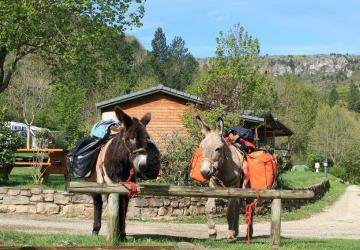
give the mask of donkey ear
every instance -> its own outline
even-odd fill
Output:
[[[220,116],[217,120],[216,125],[216,130],[220,135],[223,134],[224,126],[224,122],[222,118]]]
[[[202,119],[198,116],[196,116],[196,120],[199,127],[200,127],[203,134],[206,135],[210,132],[210,130],[209,126],[204,123]]]
[[[151,118],[151,113],[147,113],[141,118],[140,122],[145,126],[150,122]]]
[[[125,129],[129,128],[132,124],[133,123],[132,118],[125,113],[120,107],[116,106],[115,109],[115,113],[117,117],[121,124],[122,123],[124,125]]]

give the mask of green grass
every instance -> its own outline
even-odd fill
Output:
[[[317,173],[310,171],[288,171],[280,175],[279,180],[280,180],[280,184],[284,189],[295,188],[306,188],[313,185],[323,182],[325,180],[324,177],[323,173]]]
[[[59,234],[35,234],[7,231],[0,231],[0,246],[15,247],[24,246],[45,247],[43,246],[52,247],[91,246],[110,246],[104,236],[95,237],[93,236],[86,236]],[[138,235],[136,236],[128,237],[128,241],[125,243],[119,243],[120,246],[175,246],[180,242],[187,242],[212,249],[239,249],[243,248],[250,249],[271,249],[271,241],[269,237],[256,237],[248,247],[243,238],[236,242],[231,244],[226,242],[226,240],[219,240],[215,241],[194,239],[190,238],[177,237],[154,235]],[[348,249],[359,249],[360,240],[327,240],[305,239],[294,239],[282,238],[281,247],[284,249],[339,249],[343,250]]]
[[[14,167],[9,177],[9,181],[5,181],[0,179],[0,186],[20,187],[27,188],[32,188],[34,187],[47,189],[64,190],[65,188],[65,184],[64,177],[63,175],[55,174],[50,174],[48,183],[37,185],[33,184],[33,180],[32,176],[34,169],[35,168],[29,167]]]

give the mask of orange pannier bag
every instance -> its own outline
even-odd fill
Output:
[[[208,181],[201,175],[201,166],[203,154],[203,150],[201,148],[197,148],[194,152],[191,160],[191,164],[190,177],[197,182],[204,183]]]
[[[268,189],[272,187],[274,182],[277,175],[277,166],[276,161],[273,156],[269,153],[265,151],[256,151],[247,155],[247,174],[246,178],[250,181],[250,187],[254,189]]]

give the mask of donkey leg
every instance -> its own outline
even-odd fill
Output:
[[[120,196],[119,203],[119,235],[118,239],[121,241],[125,241],[126,239],[126,217],[128,206],[129,199],[128,196]]]
[[[233,199],[229,199],[229,203],[227,212],[228,232],[227,240],[230,242],[232,242],[236,241],[239,231],[239,215],[240,203],[239,199],[235,199],[231,198]]]
[[[209,238],[212,239],[216,239],[217,235],[217,231],[215,227],[215,223],[213,219],[213,215],[215,214],[216,210],[215,198],[209,198],[207,201],[205,208],[205,212],[207,217],[208,230]]]
[[[99,232],[101,227],[101,223],[102,207],[103,203],[101,194],[92,194],[93,201],[94,207],[94,221],[92,233],[94,235],[98,235]]]

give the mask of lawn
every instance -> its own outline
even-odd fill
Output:
[[[33,184],[33,180],[32,176],[34,172],[39,170],[34,170],[34,168],[32,167],[14,167],[9,177],[9,181],[5,181],[0,179],[0,186],[12,186],[29,188],[38,187],[46,189],[66,190],[65,189],[65,184],[64,175],[56,174],[50,174],[48,183],[43,184],[41,185],[37,185]]]
[[[61,246],[65,247],[78,246],[109,246],[109,244],[104,236],[97,237],[93,236],[86,236],[59,234],[35,234],[5,231],[0,231],[0,247],[3,246],[23,246],[50,247]],[[191,243],[197,246],[201,246],[213,249],[238,249],[242,248],[251,249],[271,249],[271,242],[270,238],[266,237],[255,238],[250,246],[246,244],[244,239],[241,239],[235,243],[231,244],[227,243],[226,240],[216,240],[218,241],[193,239],[189,238],[174,237],[143,235],[128,237],[128,242],[119,244],[119,245],[124,246],[176,246],[181,242],[186,242]],[[360,240],[327,240],[305,239],[294,239],[282,238],[281,247],[284,249],[340,249],[359,249]]]

